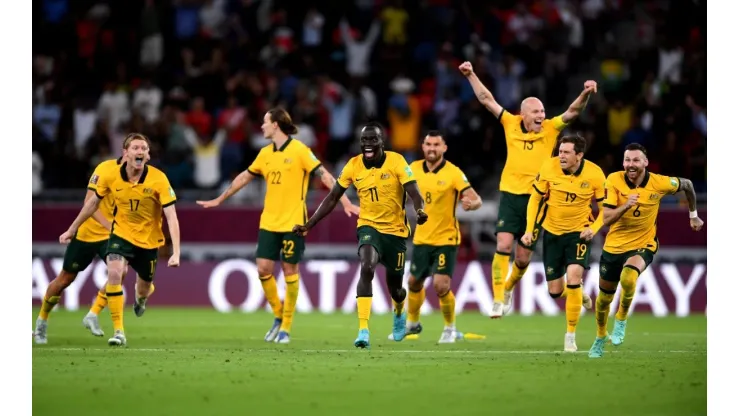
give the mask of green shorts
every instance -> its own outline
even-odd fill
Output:
[[[582,266],[585,270],[589,269],[591,242],[584,241],[580,237],[580,232],[575,232],[559,235],[555,235],[543,229],[543,260],[545,268],[547,281],[556,280],[564,275],[568,266],[572,264],[577,264]]]
[[[379,254],[379,263],[385,266],[387,274],[403,274],[405,269],[406,239],[398,236],[381,233],[371,226],[362,225],[357,230],[357,235],[359,244],[358,251],[359,256],[359,247],[366,245],[372,245]]]
[[[256,253],[256,257],[276,261],[281,261],[290,264],[298,264],[302,259],[305,249],[305,238],[292,232],[274,232],[260,229],[258,235],[258,240]]]
[[[603,251],[600,260],[600,278],[610,282],[619,282],[622,270],[628,259],[634,256],[641,256],[645,262],[647,268],[652,262],[656,253],[645,248],[641,249],[633,250],[624,253],[614,254]]]
[[[112,233],[108,241],[106,255],[115,254],[121,255],[125,258],[141,279],[150,282],[154,280],[158,258],[159,249],[155,248],[151,249],[139,247],[128,241]]]
[[[418,279],[422,280],[430,276],[437,274],[452,276],[455,268],[458,248],[458,246],[443,246],[421,245],[414,245],[413,250],[411,266],[411,274]]]
[[[73,238],[67,247],[65,251],[62,269],[67,272],[75,274],[87,268],[96,256],[100,257],[104,261],[106,261],[106,253],[108,240],[104,240],[96,242],[85,242]]]
[[[533,240],[531,246],[526,246],[519,241],[526,231],[527,219],[527,208],[530,197],[530,194],[513,194],[506,192],[501,192],[501,196],[498,209],[498,219],[496,229],[496,233],[509,233],[513,234],[518,244],[530,250],[534,250],[541,232],[541,223],[544,218],[540,219],[536,225],[533,235]],[[538,216],[541,209],[544,204],[544,199],[543,199],[538,210]]]

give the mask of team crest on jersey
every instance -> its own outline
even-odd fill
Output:
[[[93,184],[97,184],[99,179],[99,176],[97,174],[93,174],[90,179],[89,183]]]
[[[583,189],[588,188],[590,186],[589,182],[585,181],[581,183],[580,187]]]
[[[151,188],[144,188],[143,193],[146,194],[151,194],[153,193],[153,189]]]
[[[386,173],[383,173],[381,176],[381,180],[385,180],[390,178],[390,174]]]
[[[660,198],[660,195],[657,193],[652,193],[651,195],[650,193],[649,199],[651,200],[655,200]]]
[[[290,158],[285,158],[284,161],[285,164],[290,164],[292,163],[292,159]]]
[[[443,186],[447,183],[445,181],[438,181],[438,186]]]

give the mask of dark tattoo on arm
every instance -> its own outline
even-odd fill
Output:
[[[111,253],[107,255],[107,260],[110,261],[123,261],[124,259],[122,255],[114,253]]]
[[[692,181],[688,179],[684,178],[679,178],[679,184],[678,191],[683,191],[686,196],[689,205],[690,211],[696,211],[697,207],[697,198],[695,190]]]

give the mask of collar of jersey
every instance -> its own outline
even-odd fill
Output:
[[[445,166],[446,162],[446,160],[442,160],[442,162],[431,172],[435,174],[437,173]],[[422,161],[423,168],[423,172],[425,173],[429,173],[429,170],[427,164],[425,160]]]
[[[283,152],[287,147],[292,140],[292,137],[289,136],[288,138],[282,146],[278,149],[275,143],[273,143],[273,152]]]
[[[582,172],[584,168],[585,164],[585,159],[582,159],[582,161],[579,167],[572,175],[575,176],[579,176]],[[566,175],[570,175],[572,174],[568,171],[564,169],[562,169],[563,173]]]
[[[638,186],[634,184],[634,183],[630,181],[627,175],[627,174],[626,170],[624,174],[624,179],[627,185],[630,189],[634,189]],[[649,181],[649,173],[646,168],[645,175],[645,176],[639,187],[644,188],[646,187]]]
[[[125,162],[121,165],[120,172],[122,178],[125,182],[129,182],[128,174],[127,174],[126,170],[127,162]],[[148,165],[144,165],[143,171],[140,177],[138,182],[139,184],[144,183],[145,180],[148,173]]]
[[[382,156],[378,161],[372,162],[367,161],[364,157],[362,157],[362,161],[366,169],[377,168],[378,168],[382,167],[386,159],[387,154],[385,151]]]

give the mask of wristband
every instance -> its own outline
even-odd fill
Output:
[[[690,218],[690,219],[697,218],[698,218],[698,214],[696,210],[692,211],[691,210],[689,214]]]

